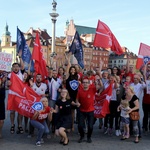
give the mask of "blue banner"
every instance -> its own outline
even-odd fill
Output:
[[[28,66],[31,60],[31,53],[29,48],[26,42],[25,38],[23,34],[19,29],[17,26],[17,43],[16,41],[17,45],[17,46],[16,50],[18,54],[22,49],[22,59],[24,63],[26,71],[28,68]]]
[[[74,54],[75,58],[77,59],[78,63],[83,70],[84,66],[83,53],[83,51],[82,44],[80,38],[80,37],[77,31],[76,32],[74,38],[70,47],[70,48],[69,52],[73,52],[71,53]]]

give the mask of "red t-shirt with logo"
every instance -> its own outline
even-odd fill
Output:
[[[79,86],[77,97],[78,100],[81,105],[80,106],[80,111],[85,112],[89,112],[94,111],[94,102],[96,90],[96,88],[94,84],[92,84],[90,85],[88,90],[84,90],[82,85]]]
[[[48,114],[50,111],[50,107],[48,107],[50,106],[46,107],[45,111],[41,112],[40,113],[37,119],[36,120],[40,122],[42,122],[47,118]]]

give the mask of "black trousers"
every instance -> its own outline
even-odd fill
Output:
[[[150,104],[144,104],[143,102],[143,106],[142,104],[144,114],[143,121],[143,128],[146,130],[144,131],[148,131],[148,128],[150,129],[149,117],[150,111]],[[148,126],[148,125],[149,125],[149,126]]]
[[[85,120],[87,120],[88,129],[87,138],[91,138],[91,137],[93,130],[94,116],[94,111],[88,112],[83,112],[79,111],[79,116],[78,129],[80,134],[80,138],[81,136],[83,139],[84,135],[84,130],[85,124]]]

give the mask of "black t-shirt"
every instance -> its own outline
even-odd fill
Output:
[[[73,78],[69,77],[66,81],[66,89],[68,90],[69,94],[69,95],[74,102],[76,99],[77,94],[78,90],[79,83],[77,79],[75,78]]]
[[[134,101],[135,102],[137,100],[139,100],[137,96],[135,95],[133,95],[133,96],[129,102],[129,106],[131,109],[135,107]],[[122,98],[124,101],[125,97],[125,96],[123,96]],[[139,111],[139,109],[138,109],[134,111]]]
[[[70,100],[66,100],[64,103],[63,101],[59,99],[59,100],[56,101],[56,105],[58,106],[59,110],[59,115],[64,116],[72,114],[71,113],[71,104],[72,100],[68,99]]]

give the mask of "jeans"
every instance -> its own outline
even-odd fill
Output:
[[[83,112],[79,111],[79,117],[78,128],[80,135],[81,138],[85,137],[84,136],[84,132],[85,122],[85,118],[87,120],[88,128],[87,138],[91,138],[91,137],[93,130],[94,116],[94,111],[90,112]]]
[[[138,125],[138,121],[133,121],[132,119],[132,123],[134,136],[139,136],[139,130]]]
[[[38,129],[37,143],[39,141],[41,141],[41,139],[44,133],[48,134],[49,132],[49,130],[46,122],[45,119],[43,123],[42,121],[42,123],[35,120],[30,120],[31,125],[36,128]]]

